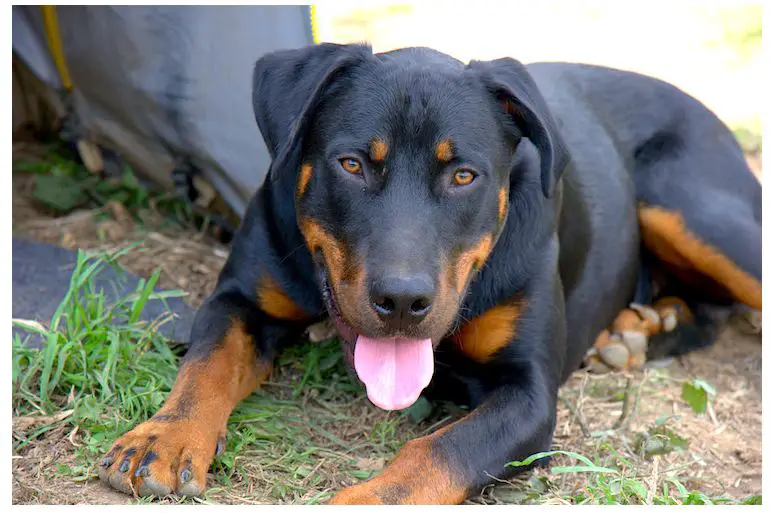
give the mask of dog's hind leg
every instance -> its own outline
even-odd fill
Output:
[[[680,308],[677,325],[669,326],[651,320],[650,309],[623,310],[609,330],[601,333],[584,363],[595,372],[641,368],[646,361],[671,356],[677,356],[712,344],[733,304],[741,304],[761,312],[762,302],[761,269],[761,232],[760,207],[747,204],[743,195],[709,189],[697,197],[688,193],[691,188],[687,185],[652,197],[644,191],[643,200],[648,196],[654,203],[640,203],[638,214],[642,243],[648,253],[643,256],[648,260],[655,260],[672,284],[671,291],[684,299],[691,307]],[[652,305],[655,311],[661,311],[663,302],[677,301],[677,306],[684,304],[684,300],[666,298]],[[655,192],[660,179],[650,184]],[[690,178],[681,174],[679,181]]]
[[[712,294],[711,299],[730,299],[758,310],[762,308],[761,263],[761,225],[739,212],[726,211],[719,206],[707,205],[675,210],[670,207],[644,204],[639,207],[638,213],[643,245],[658,258],[676,278],[700,292]]]
[[[634,177],[641,237],[644,247],[656,256],[671,274],[699,296],[700,301],[740,303],[761,311],[761,249],[761,185],[748,167],[741,150],[727,128],[707,111],[701,109],[670,131],[660,131],[634,149],[635,166]]]

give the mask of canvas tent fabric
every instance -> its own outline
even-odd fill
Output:
[[[74,88],[70,107],[91,141],[119,153],[141,176],[163,187],[172,188],[171,171],[182,159],[190,163],[215,190],[232,211],[240,216],[268,170],[270,158],[255,122],[251,102],[251,78],[255,61],[262,55],[273,50],[306,46],[313,43],[310,9],[306,6],[57,6],[56,15],[62,50]],[[62,80],[49,47],[41,6],[13,6],[12,33],[14,60],[19,59],[46,89],[62,90]],[[17,106],[30,105],[18,99],[25,91],[14,81],[14,128],[23,121],[24,113],[17,114]]]
[[[23,238],[12,237],[12,319],[24,322],[35,322],[48,325],[68,292],[78,256],[75,251]],[[195,316],[195,310],[178,297],[169,297],[164,300],[151,297],[140,314],[140,320],[147,324],[158,323],[157,332],[177,343],[188,344],[190,332]],[[109,305],[120,303],[136,291],[141,277],[105,264],[93,277],[91,284],[94,291],[101,291]],[[42,339],[30,331],[14,325],[11,333],[27,340],[34,347],[41,347]],[[112,317],[110,322],[125,322],[121,317]],[[162,293],[163,289],[155,288],[155,292]]]

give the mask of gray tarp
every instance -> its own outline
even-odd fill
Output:
[[[176,158],[187,157],[204,175],[231,209],[241,215],[251,195],[264,178],[270,159],[254,120],[251,102],[251,77],[255,61],[263,54],[276,49],[300,47],[312,43],[309,8],[305,6],[255,6],[217,7],[185,6],[147,7],[61,6],[56,9],[66,61],[76,88],[74,101],[76,114],[94,141],[115,149],[145,177],[163,186],[172,186],[170,172]],[[13,6],[13,51],[41,81],[58,88],[60,80],[49,53],[39,6]]]

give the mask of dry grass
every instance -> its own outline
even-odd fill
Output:
[[[665,496],[680,497],[675,483],[704,496],[741,499],[762,493],[762,455],[761,338],[727,329],[716,346],[675,361],[668,368],[599,376],[576,373],[561,390],[554,448],[583,454],[598,464],[619,470],[616,476],[581,473],[554,474],[550,469],[535,470],[526,476],[487,489],[470,503],[533,503],[608,502],[606,495],[612,491],[624,503],[646,503]],[[461,413],[443,406],[417,426],[401,413],[386,413],[371,406],[336,357],[337,344],[308,344],[284,354],[271,381],[239,408],[231,420],[228,452],[212,468],[211,487],[203,502],[233,504],[322,502],[335,490],[375,474],[406,440],[433,430]],[[160,266],[162,286],[186,290],[190,304],[197,306],[212,287],[227,250],[196,231],[167,230],[153,211],[146,212],[143,225],[128,221],[117,208],[83,212],[56,219],[38,211],[29,199],[29,183],[25,175],[14,175],[13,233],[69,247],[115,249],[140,241],[142,250],[129,252],[121,261],[124,267],[144,277]],[[13,503],[18,504],[110,504],[136,501],[110,490],[97,480],[87,448],[90,434],[79,430],[65,418],[43,418],[30,413],[15,417],[13,437],[26,443],[13,454]],[[698,416],[681,398],[681,385],[691,378],[703,379],[717,388],[706,413]],[[646,446],[671,440],[679,447],[651,458],[645,455]],[[39,436],[32,436],[42,423],[54,426]],[[112,221],[121,227],[109,233],[106,221]],[[565,458],[555,458],[554,465],[565,464]],[[64,398],[60,413],[70,407]],[[625,489],[626,482],[642,490]]]

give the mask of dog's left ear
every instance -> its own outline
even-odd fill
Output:
[[[545,197],[552,198],[555,187],[570,159],[569,151],[557,128],[546,102],[533,79],[521,63],[510,57],[489,61],[471,61],[468,67],[476,73],[487,88],[498,100],[518,125],[521,132],[537,147],[540,158],[540,174],[542,187]]]

